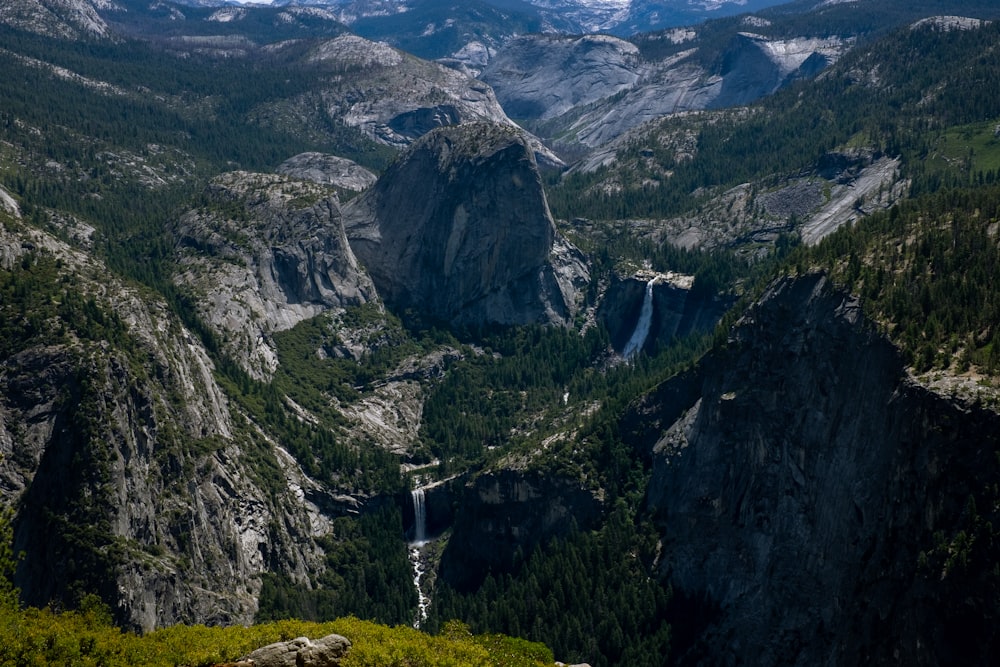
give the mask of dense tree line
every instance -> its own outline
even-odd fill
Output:
[[[476,593],[461,594],[442,582],[437,586],[431,609],[430,628],[449,618],[462,618],[475,631],[503,632],[546,643],[561,660],[584,661],[597,667],[616,665],[660,667],[669,653],[671,634],[668,619],[670,591],[649,574],[648,567],[655,545],[655,535],[636,523],[623,504],[613,511],[599,531],[574,533],[533,552],[509,573],[490,573]]]
[[[326,568],[310,588],[305,588],[279,575],[265,575],[257,617],[258,622],[288,618],[324,621],[351,616],[393,625],[413,623],[417,597],[402,535],[402,521],[399,509],[393,505],[386,504],[355,519],[345,517],[335,520],[334,532],[323,540]]]
[[[424,404],[420,439],[439,458],[472,461],[481,456],[485,449],[504,445],[511,439],[514,428],[523,420],[561,402],[565,393],[577,396],[583,374],[608,348],[607,334],[599,329],[592,329],[584,336],[564,329],[536,327],[512,328],[487,336],[480,341],[481,351],[470,350],[463,360],[453,366]]]
[[[1000,373],[1000,213],[1000,188],[994,187],[947,190],[898,205],[890,211],[870,217],[852,227],[843,228],[813,249],[801,248],[791,259],[800,266],[818,265],[831,268],[834,277],[849,290],[862,296],[868,312],[883,326],[919,373],[936,368],[966,372],[972,365],[991,376]]]

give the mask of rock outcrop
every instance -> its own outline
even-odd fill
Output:
[[[628,41],[604,35],[588,35],[577,37],[550,35],[527,35],[513,40],[503,47],[479,77],[492,86],[505,111],[513,117],[545,120],[559,116],[578,106],[594,103],[621,91],[630,89],[637,83],[642,73],[638,48]]]
[[[277,366],[277,358],[269,336],[325,311],[370,302],[377,298],[371,281],[359,266],[344,233],[339,202],[331,190],[306,181],[295,181],[275,175],[234,172],[216,177],[206,191],[206,205],[183,216],[178,223],[180,273],[177,281],[198,296],[197,305],[204,319],[227,341],[228,350],[254,377],[268,377]]]
[[[666,33],[658,38],[677,43],[662,57],[644,57],[636,44],[609,36],[559,37],[548,35],[523,36],[500,49],[480,76],[491,85],[507,114],[524,121],[526,127],[568,152],[601,147],[644,123],[666,115],[745,104],[770,94],[797,78],[813,77],[835,60],[848,46],[843,40],[809,38],[775,39],[749,33],[733,33],[728,49],[719,56],[711,55],[712,49],[692,32],[679,37]]]
[[[352,248],[369,272],[383,300],[400,311],[411,309],[426,317],[455,325],[551,323],[566,323],[576,312],[576,291],[588,278],[582,255],[558,236],[549,212],[535,160],[523,134],[509,127],[484,122],[439,129],[420,140],[383,174],[375,186],[344,207],[344,223]]]
[[[300,180],[306,180],[325,185],[332,185],[339,188],[356,192],[365,190],[376,182],[377,175],[348,159],[322,153],[306,152],[290,158],[277,167],[277,172]]]
[[[653,473],[646,498],[662,530],[660,569],[683,604],[687,626],[694,617],[704,621],[693,635],[675,637],[680,664],[987,664],[997,657],[998,643],[994,614],[996,589],[994,522],[998,498],[993,484],[1000,478],[1000,415],[978,404],[938,395],[907,376],[897,350],[864,318],[858,300],[836,290],[821,274],[778,281],[735,327],[727,345],[706,357],[697,369],[667,383],[632,411],[632,442],[653,456]]]

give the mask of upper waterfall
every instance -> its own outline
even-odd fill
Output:
[[[648,281],[646,285],[645,293],[639,317],[634,332],[623,349],[622,356],[627,359],[632,357],[643,348],[651,326],[653,311],[653,292],[654,286],[659,280],[661,276],[656,276]]]

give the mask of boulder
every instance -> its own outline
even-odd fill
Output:
[[[350,648],[352,643],[342,635],[332,634],[315,641],[302,637],[261,647],[251,653],[239,663],[255,667],[338,667]]]

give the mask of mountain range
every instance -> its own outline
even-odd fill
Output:
[[[778,0],[671,0],[656,2],[641,0],[486,0],[479,7],[503,11],[508,21],[511,15],[519,14],[539,21],[544,30],[575,33],[609,32],[622,35],[697,23],[713,18],[755,11],[782,3]],[[196,6],[220,6],[226,4],[281,6],[304,5],[331,8],[349,23],[369,17],[428,12],[440,13],[442,21],[447,22],[461,15],[462,5],[475,7],[475,3],[405,2],[390,0],[184,0],[184,4]]]
[[[562,660],[598,665],[883,663],[992,665],[998,657],[1000,426],[1000,13],[992,2],[935,0],[771,3],[346,2],[246,4],[133,0],[12,0],[0,8],[0,372],[0,493],[18,560],[9,564],[22,606],[2,614],[101,608],[119,627],[144,633],[180,625],[244,625],[290,618],[325,620],[351,616],[449,634],[458,618],[477,636],[501,633],[544,643]],[[54,642],[0,642],[1,659],[59,661]]]

